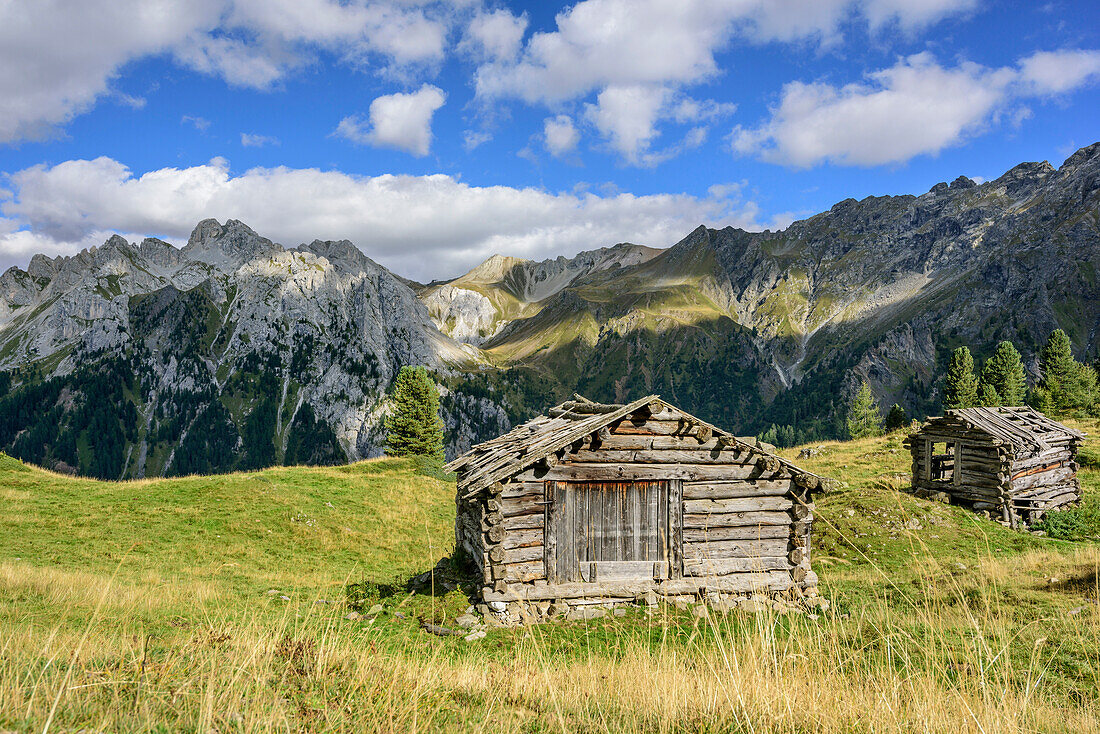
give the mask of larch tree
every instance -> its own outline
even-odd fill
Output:
[[[394,398],[394,411],[384,420],[387,433],[386,452],[393,456],[425,456],[441,458],[443,454],[443,424],[439,414],[439,398],[437,390],[426,369],[422,366],[401,368],[396,383]]]
[[[846,419],[846,427],[850,438],[855,439],[882,435],[882,420],[879,408],[872,392],[867,383],[863,382],[849,404]]]
[[[968,347],[962,346],[954,351],[945,380],[943,394],[943,404],[946,409],[966,408],[978,405],[978,384],[974,371],[974,360]]]

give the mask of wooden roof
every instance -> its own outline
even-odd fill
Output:
[[[626,404],[598,404],[578,396],[576,400],[564,403],[498,437],[474,446],[469,451],[446,465],[446,471],[464,470],[458,484],[465,496],[471,496],[495,483],[522,471],[552,454],[568,447],[580,439],[638,411],[645,409],[656,412],[666,408],[682,414],[686,420],[696,425],[707,426],[713,435],[726,437],[728,443],[749,451],[773,458],[795,476],[821,478],[797,468],[788,461],[754,445],[749,444],[661,399],[659,395],[650,395]]]
[[[1054,443],[1067,440],[1082,441],[1086,434],[1068,427],[1027,406],[1014,407],[979,407],[947,410],[944,417],[930,419],[926,426],[956,422],[969,429],[981,431],[1010,445],[1018,454],[1025,455],[1037,454],[1049,448]]]

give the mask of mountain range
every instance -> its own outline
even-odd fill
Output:
[[[773,423],[804,439],[834,435],[846,396],[865,380],[885,407],[897,401],[917,418],[937,409],[939,385],[950,351],[964,343],[984,356],[1003,338],[1015,342],[1034,376],[1038,348],[1052,329],[1066,329],[1081,360],[1097,358],[1100,322],[1100,146],[1099,142],[1075,152],[1057,170],[1048,163],[1021,163],[993,181],[978,183],[962,176],[922,194],[849,199],[781,231],[698,228],[670,248],[658,249],[625,243],[540,262],[495,255],[459,278],[424,285],[401,279],[345,241],[318,241],[286,249],[233,220],[200,222],[182,249],[152,237],[134,245],[119,237],[70,257],[34,256],[27,269],[9,268],[0,282],[0,448],[48,466],[112,478],[247,468],[281,462],[335,463],[380,453],[387,391],[402,364],[425,364],[439,379],[450,453],[498,433],[572,391],[610,402],[656,391],[696,414],[741,432],[760,432]]]

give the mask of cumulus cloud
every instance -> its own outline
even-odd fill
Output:
[[[221,78],[234,85],[266,89],[278,83],[289,72],[312,60],[319,50],[326,50],[358,66],[377,59],[383,70],[437,63],[445,55],[447,31],[458,19],[454,4],[440,0],[191,0],[165,0],[152,6],[145,0],[46,0],[32,3],[0,2],[0,127],[0,143],[47,137],[109,93],[120,68],[131,61],[164,53],[186,67]]]
[[[528,23],[527,15],[516,16],[506,9],[498,9],[491,12],[478,14],[470,21],[460,48],[483,60],[502,61],[510,61],[515,58],[520,48]]]
[[[547,118],[544,122],[544,143],[546,148],[552,155],[559,157],[575,150],[580,138],[579,132],[574,125],[573,120],[567,115],[559,115],[555,117]]]
[[[689,115],[726,115],[730,105],[694,106],[682,100],[684,89],[720,74],[716,54],[736,41],[761,42],[835,39],[845,22],[860,17],[875,30],[895,23],[906,28],[916,28],[970,8],[976,0],[771,0],[583,0],[556,15],[554,31],[532,33],[518,54],[511,52],[480,64],[474,76],[477,95],[481,100],[513,99],[551,106],[596,94],[596,102],[586,108],[589,120],[606,136],[609,147],[633,165],[647,165],[703,138],[707,133],[706,120],[699,120],[681,144],[655,155],[648,150],[660,133],[660,120],[681,120]],[[683,109],[669,109],[678,103]]]
[[[841,165],[876,165],[903,162],[921,154],[936,154],[994,123],[1006,107],[1030,95],[1062,93],[1096,78],[1100,67],[1100,53],[1089,51],[1042,53],[1020,60],[1018,67],[990,68],[964,61],[951,69],[940,65],[928,51],[900,60],[895,66],[868,74],[865,81],[838,87],[829,84],[794,82],[786,84],[768,120],[753,128],[736,127],[729,138],[735,153],[755,155],[765,160],[803,168],[825,161]],[[1029,113],[1021,107],[1010,117],[1022,121]]]
[[[1070,91],[1087,83],[1095,81],[1100,74],[1100,50],[1059,50],[1039,52],[1022,60],[1019,64],[1020,72],[1020,81],[1027,91],[1040,95],[1053,95]]]
[[[411,93],[397,93],[376,98],[369,107],[369,120],[359,116],[345,117],[338,125],[336,134],[353,142],[401,150],[420,156],[428,155],[432,138],[431,123],[434,112],[444,105],[446,95],[439,88],[425,83],[418,91]]]
[[[145,233],[181,243],[202,217],[237,218],[288,247],[315,239],[350,239],[369,255],[404,275],[424,279],[460,273],[496,251],[538,259],[626,241],[659,246],[671,245],[697,225],[756,227],[757,207],[742,199],[739,188],[717,189],[706,197],[671,194],[640,196],[624,193],[549,192],[536,188],[475,187],[445,175],[368,177],[314,169],[258,168],[233,176],[226,160],[216,159],[203,166],[159,169],[136,176],[124,165],[107,157],[31,167],[10,175],[12,197],[0,206],[7,224],[0,228],[0,259],[24,263],[30,251],[73,252],[111,231]]]

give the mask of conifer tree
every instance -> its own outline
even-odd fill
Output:
[[[1034,395],[1035,401],[1034,405],[1042,411],[1044,405],[1047,410],[1059,415],[1090,410],[1096,404],[1097,378],[1096,372],[1091,366],[1079,364],[1072,355],[1070,339],[1062,329],[1056,329],[1050,336],[1040,355],[1040,366],[1042,377]]]
[[[386,452],[393,456],[428,456],[441,458],[443,454],[443,425],[439,415],[439,395],[424,366],[406,366],[401,368],[396,383],[394,398],[394,412],[385,419],[385,426],[387,431]]]
[[[997,346],[993,354],[986,362],[982,372],[979,388],[979,394],[983,404],[988,393],[984,388],[985,384],[991,387],[996,394],[998,402],[994,405],[1018,406],[1023,404],[1027,386],[1020,355],[1012,343],[1008,341],[1002,341]]]
[[[996,390],[989,382],[982,382],[979,389],[979,394],[978,405],[985,407],[996,407],[1004,404]]]
[[[863,382],[849,404],[846,420],[846,426],[850,438],[855,439],[882,435],[882,420],[879,409],[872,392],[867,383]]]
[[[953,354],[945,380],[943,395],[943,406],[948,409],[975,407],[978,403],[978,386],[974,371],[974,360],[968,347],[963,346],[956,349]]]
[[[886,432],[892,432],[908,426],[909,420],[905,410],[899,404],[895,403],[891,408],[886,417],[884,425]]]

